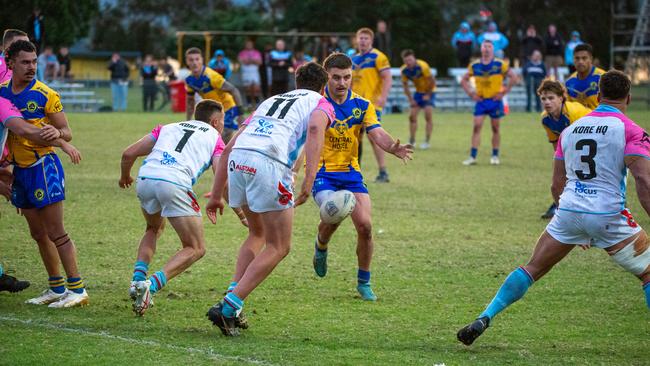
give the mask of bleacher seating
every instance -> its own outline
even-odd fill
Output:
[[[49,85],[59,93],[64,108],[69,111],[84,112],[96,112],[104,103],[104,99],[97,98],[94,91],[85,89],[84,84],[78,83],[59,83],[53,82]]]

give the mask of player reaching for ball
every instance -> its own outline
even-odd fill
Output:
[[[346,190],[353,192],[357,202],[351,216],[357,235],[358,276],[357,289],[363,300],[375,301],[376,297],[370,285],[370,268],[373,250],[371,215],[371,201],[361,173],[358,158],[358,147],[361,129],[364,128],[370,140],[384,151],[391,153],[405,162],[411,159],[412,146],[401,144],[399,140],[395,140],[381,127],[373,104],[350,90],[352,75],[352,60],[342,53],[335,53],[326,58],[324,65],[329,77],[325,93],[326,98],[334,106],[335,119],[328,127],[325,133],[325,142],[313,188],[314,199],[319,206],[335,191]],[[324,277],[327,272],[327,263],[328,243],[340,224],[328,224],[320,222],[315,243],[315,253],[313,259],[314,270],[319,277]]]

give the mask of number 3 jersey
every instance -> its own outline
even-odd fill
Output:
[[[328,117],[330,122],[334,120],[334,111],[330,103],[319,93],[304,89],[298,89],[287,93],[277,95],[266,100],[258,107],[254,114],[249,117],[246,128],[237,139],[233,149],[240,149],[256,151],[291,168],[298,156],[307,136],[307,128],[311,114],[316,110],[322,110]]]
[[[638,156],[650,160],[650,139],[647,133],[617,109],[607,105],[601,105],[592,112],[566,128],[562,133],[555,154],[555,159],[564,160],[567,182],[559,201],[559,210],[593,214],[613,214],[623,210],[626,202],[626,175],[627,171],[624,160],[624,156]]]
[[[200,176],[211,164],[213,157],[220,156],[226,146],[215,128],[204,122],[192,120],[190,121],[161,125],[153,129],[149,136],[154,139],[155,144],[151,152],[145,159],[137,177],[165,181],[190,189],[194,185]]]

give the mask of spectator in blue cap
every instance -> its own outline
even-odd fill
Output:
[[[504,52],[505,48],[509,45],[509,40],[505,35],[498,31],[497,24],[493,21],[489,22],[487,31],[486,31],[478,37],[478,43],[482,44],[485,39],[491,41],[494,47],[494,51],[495,57],[500,58],[504,58]]]
[[[573,55],[575,47],[580,44],[584,43],[580,38],[580,34],[578,31],[574,31],[571,33],[571,37],[565,48],[565,62],[569,68],[569,75],[576,71],[573,60]]]
[[[208,66],[223,76],[227,80],[231,76],[232,70],[231,63],[229,59],[225,56],[225,52],[221,49],[217,49],[214,53],[212,58],[209,62]]]
[[[456,50],[456,54],[458,62],[460,67],[467,67],[469,63],[474,47],[476,44],[476,38],[474,34],[471,30],[469,23],[464,21],[460,24],[460,28],[454,34],[451,41],[452,46]]]

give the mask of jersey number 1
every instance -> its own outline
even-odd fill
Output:
[[[193,130],[183,129],[184,133],[183,137],[180,140],[177,145],[175,149],[177,152],[181,153],[183,149],[191,135],[195,133],[195,130]]]
[[[597,152],[597,144],[595,140],[591,139],[583,139],[576,142],[576,150],[583,150],[584,146],[588,148],[587,155],[581,155],[581,161],[588,164],[589,170],[586,174],[583,170],[575,170],[575,173],[580,180],[587,180],[595,178],[597,176],[596,171],[596,164],[594,158]]]
[[[281,109],[280,113],[277,118],[282,120],[286,115],[290,109],[293,104],[295,103],[298,98],[274,98],[275,101],[267,113],[266,116],[272,117],[278,109],[282,103],[286,102],[286,105]]]

